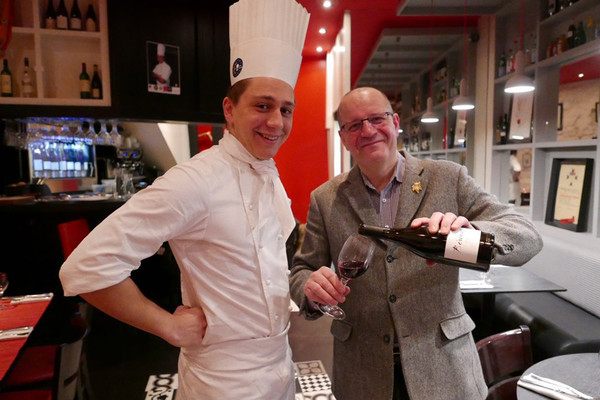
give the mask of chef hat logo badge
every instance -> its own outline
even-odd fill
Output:
[[[232,85],[244,79],[255,77],[266,77],[279,79],[287,83],[293,88],[296,83],[302,59],[302,51],[310,16],[304,7],[294,0],[240,0],[229,7],[230,67],[230,77]]]
[[[235,79],[241,72],[243,67],[243,61],[239,58],[237,58],[234,62],[232,68],[232,75]]]

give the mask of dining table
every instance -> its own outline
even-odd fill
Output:
[[[508,293],[543,292],[556,292],[567,291],[565,288],[530,271],[524,267],[516,267],[500,265],[491,265],[489,271],[485,274],[475,270],[461,268],[459,272],[459,281],[461,293],[465,296],[481,296],[482,300],[481,307],[481,318],[483,325],[483,335],[491,333],[491,327],[494,314],[495,303],[497,294]]]
[[[562,355],[553,357],[537,362],[526,370],[522,375],[522,377],[532,374],[543,379],[550,379],[565,384],[595,400],[600,398],[600,353],[594,352],[592,353],[581,353]],[[519,385],[517,388],[517,400],[547,400],[549,397],[526,388]]]
[[[28,302],[19,302],[11,303],[10,299],[6,298],[2,299],[2,309],[0,309],[0,333],[8,329],[23,328],[27,327],[35,329],[35,327],[51,302],[51,295],[45,299]],[[15,337],[3,338],[0,334],[0,381],[2,380],[28,339],[27,335]]]

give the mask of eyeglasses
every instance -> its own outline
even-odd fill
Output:
[[[363,119],[351,121],[341,126],[340,129],[349,133],[356,133],[362,129],[364,121],[368,121],[370,125],[374,127],[378,127],[382,125],[387,121],[387,117],[392,115],[392,112],[383,112],[385,113],[375,114]]]

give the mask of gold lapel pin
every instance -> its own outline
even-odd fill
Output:
[[[418,181],[412,184],[412,191],[418,194],[423,189],[420,181]]]

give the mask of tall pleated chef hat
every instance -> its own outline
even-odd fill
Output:
[[[294,89],[296,83],[302,59],[302,50],[310,16],[306,9],[293,0],[241,0],[230,6],[229,12],[230,54],[230,76],[232,85],[241,80],[254,77],[269,77],[279,79],[287,83]]]
[[[157,45],[157,55],[160,56],[164,56],[165,54],[165,45],[160,43],[158,44]]]

